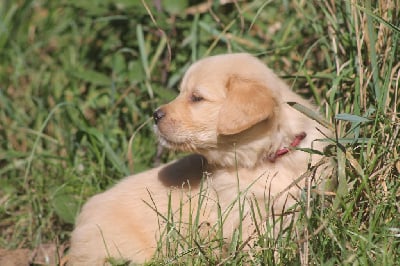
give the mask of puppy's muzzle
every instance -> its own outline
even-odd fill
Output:
[[[159,124],[158,123],[163,117],[165,117],[166,114],[165,113],[162,109],[157,109],[153,114],[153,118],[155,122],[155,124]]]

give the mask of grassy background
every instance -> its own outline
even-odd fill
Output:
[[[208,2],[181,0],[177,1],[79,0],[2,0],[0,6],[0,247],[10,249],[25,247],[32,248],[44,243],[67,244],[78,209],[88,197],[109,187],[124,176],[151,167],[155,159],[169,160],[177,155],[166,151],[157,155],[157,142],[152,133],[152,123],[146,123],[157,106],[170,100],[176,95],[180,78],[192,62],[207,55],[231,52],[249,52],[259,57],[291,85],[296,92],[313,99],[336,130],[336,144],[330,155],[338,161],[337,176],[339,183],[335,197],[317,197],[303,213],[313,209],[312,215],[304,215],[300,222],[308,234],[281,243],[278,250],[283,264],[325,264],[395,265],[400,259],[400,140],[399,96],[400,56],[400,0],[354,1],[241,1],[224,5],[218,1]],[[234,252],[228,259],[219,261],[233,264],[247,261],[256,264],[275,262],[273,252],[263,249],[253,253]],[[204,263],[203,254],[195,251],[185,258],[187,263]]]

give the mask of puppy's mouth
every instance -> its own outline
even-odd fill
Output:
[[[157,125],[154,125],[154,131],[158,138],[160,144],[165,147],[171,150],[186,151],[188,151],[192,152],[196,150],[195,146],[192,141],[188,140],[182,140],[172,139],[167,136],[160,131]]]

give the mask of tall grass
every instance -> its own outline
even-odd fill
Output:
[[[158,153],[150,122],[146,124],[156,106],[175,97],[180,79],[190,63],[206,55],[231,52],[248,52],[256,55],[272,68],[299,93],[314,100],[334,128],[335,144],[327,154],[337,162],[336,175],[338,184],[333,196],[315,192],[298,205],[302,208],[296,236],[274,240],[260,236],[257,249],[242,251],[244,240],[236,239],[226,251],[219,242],[203,242],[193,234],[190,242],[171,241],[154,263],[223,264],[325,264],[396,265],[400,259],[400,149],[399,137],[400,5],[399,0],[355,1],[239,1],[224,5],[218,2],[182,1],[65,1],[3,0],[0,7],[0,247],[12,249],[23,247],[33,248],[43,243],[67,244],[75,217],[81,205],[88,197],[109,187],[122,177],[151,167],[154,160],[166,161],[179,155],[169,152]],[[172,253],[177,244],[182,252],[177,256]]]

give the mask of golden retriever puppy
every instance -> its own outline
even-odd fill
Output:
[[[328,131],[316,122],[289,106],[286,102],[296,102],[311,108],[311,104],[290,90],[287,85],[259,60],[248,54],[228,54],[209,57],[198,61],[189,68],[181,83],[179,97],[154,112],[155,130],[162,144],[168,148],[195,153],[179,160],[126,178],[112,188],[91,198],[84,206],[72,234],[70,256],[70,265],[103,265],[109,257],[127,259],[135,263],[142,263],[151,259],[168,230],[178,231],[183,238],[192,230],[198,230],[199,235],[209,237],[221,227],[224,241],[228,242],[240,225],[243,241],[252,236],[256,223],[259,227],[269,219],[272,204],[276,213],[295,203],[305,182],[297,178],[307,170],[309,162],[315,163],[319,156],[310,154],[296,148],[323,149],[323,143],[314,140],[323,138]],[[256,218],[250,208],[259,205]]]

